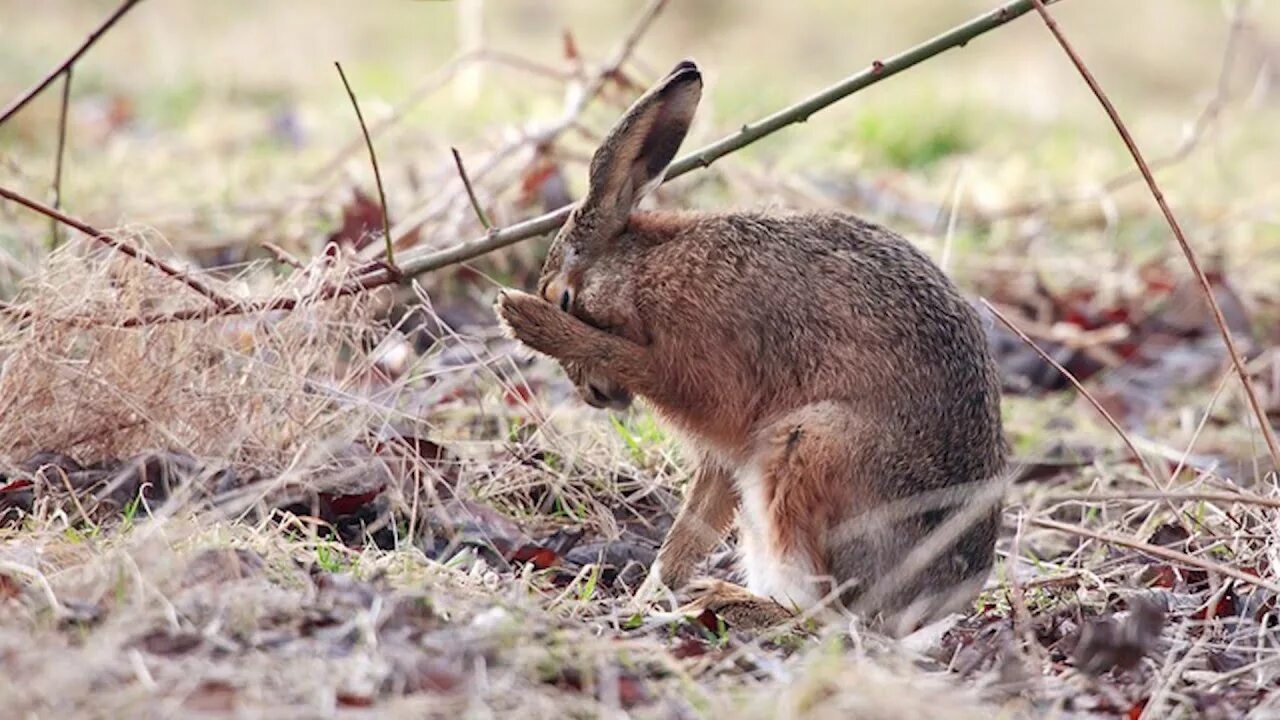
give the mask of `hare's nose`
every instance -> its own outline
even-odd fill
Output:
[[[583,399],[589,406],[601,409],[624,410],[631,406],[632,398],[631,393],[624,388],[613,385],[609,383],[603,388],[595,383],[588,383],[583,390]]]
[[[558,275],[550,280],[546,285],[543,291],[543,299],[550,303],[559,307],[562,311],[569,312],[572,306],[574,292],[563,275]]]
[[[600,388],[593,384],[588,385],[588,392],[586,402],[594,407],[601,408],[605,407],[609,402],[609,398]]]

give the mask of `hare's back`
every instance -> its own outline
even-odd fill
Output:
[[[735,213],[717,216],[720,232],[703,234],[709,241],[723,245],[723,272],[736,274],[736,282],[724,284],[729,291],[726,303],[750,307],[762,316],[757,324],[783,324],[793,332],[813,327],[831,342],[858,341],[861,347],[873,347],[880,352],[936,355],[955,350],[957,345],[978,365],[986,358],[985,341],[976,312],[936,264],[906,239],[886,228],[845,213],[825,212],[783,215]]]

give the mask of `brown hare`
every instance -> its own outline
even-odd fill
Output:
[[[636,204],[661,180],[689,128],[703,86],[698,66],[686,60],[634,103],[601,144],[590,164],[589,190],[551,245],[536,296],[511,290],[501,294],[496,307],[511,336],[559,361],[589,405],[620,410],[640,396],[684,437],[698,463],[684,502],[649,577],[674,590],[688,585],[696,564],[724,537],[736,516],[746,588],[704,581],[697,604],[718,609],[729,623],[766,624],[819,604],[849,608],[897,635],[911,631],[971,601],[992,568],[1006,447],[1001,428],[998,379],[978,316],[938,267],[902,237],[877,225],[837,211],[799,214],[640,212]]]

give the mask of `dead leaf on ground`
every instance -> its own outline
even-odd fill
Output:
[[[1128,612],[1121,617],[1113,616],[1090,621],[1082,629],[1072,658],[1078,668],[1091,675],[1100,675],[1114,668],[1125,670],[1135,667],[1142,659],[1154,651],[1165,623],[1167,614],[1166,609],[1153,600],[1143,596],[1136,596],[1130,599]]]

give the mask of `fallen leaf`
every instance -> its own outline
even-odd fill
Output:
[[[342,218],[340,227],[327,238],[327,242],[342,247],[350,248],[358,251],[381,239],[383,228],[383,218],[381,206],[370,196],[358,188],[353,188],[352,198],[342,209]]]
[[[1130,598],[1128,614],[1120,620],[1113,616],[1095,620],[1085,625],[1082,630],[1073,655],[1073,659],[1077,667],[1088,674],[1097,675],[1107,672],[1113,668],[1128,669],[1135,667],[1141,659],[1151,653],[1155,648],[1166,619],[1166,610],[1151,599],[1141,596]]]

